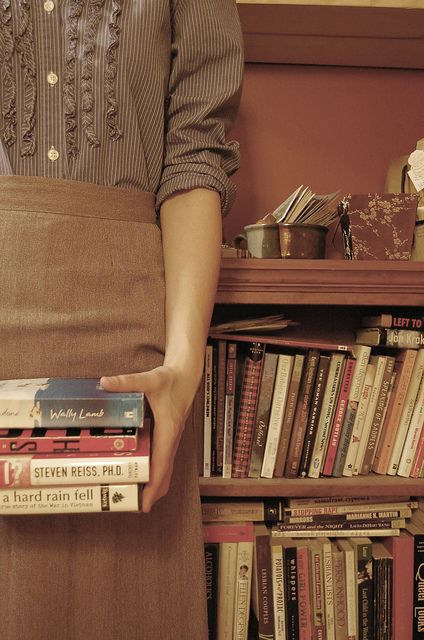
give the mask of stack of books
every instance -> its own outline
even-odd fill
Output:
[[[358,330],[357,336],[343,343],[336,339],[316,338],[291,331],[293,322],[283,319],[287,327],[277,334],[265,333],[260,327],[248,334],[229,330],[224,334],[219,327],[211,332],[206,354],[204,384],[204,432],[203,477],[243,478],[304,477],[314,478],[365,475],[372,473],[424,478],[424,349],[416,340],[409,347],[399,342],[392,345],[370,345],[364,340],[363,329]],[[424,339],[424,332],[418,329],[419,318],[394,316],[389,322],[415,323],[414,330],[404,329]],[[381,323],[388,322],[386,317],[363,317],[363,323],[380,323],[368,330],[384,331]]]
[[[310,640],[314,638],[363,638],[411,640],[420,637],[422,607],[422,588],[424,581],[421,569],[424,558],[424,505],[422,500],[399,498],[397,503],[391,503],[389,498],[377,497],[349,498],[321,498],[257,501],[204,501],[203,508],[205,543],[205,555],[208,579],[209,626],[211,640],[262,638],[280,638],[298,640]],[[242,564],[244,579],[250,579],[251,603],[250,616],[236,598]],[[295,534],[284,529],[292,518],[316,518],[314,527]],[[382,524],[389,513],[395,514],[405,522],[394,531]],[[348,533],[342,527],[334,532],[329,525],[330,521],[341,523],[342,519],[356,523]],[[241,541],[249,550],[246,562],[236,555]],[[375,522],[372,528],[366,526],[369,521]],[[234,627],[240,619],[240,627]]]
[[[111,393],[104,390],[97,379],[74,379],[42,378],[0,381],[0,515],[124,511],[138,511],[140,507],[140,486],[149,480],[150,435],[151,421],[146,411],[143,393]]]

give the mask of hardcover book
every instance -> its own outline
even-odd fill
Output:
[[[37,379],[0,380],[0,423],[2,428],[18,428],[22,429],[43,428],[58,428],[79,427],[83,428],[100,427],[141,427],[144,416],[143,393],[127,392],[108,392],[101,387],[98,379],[41,378]]]
[[[140,488],[138,484],[130,484],[126,485],[75,485],[63,487],[54,486],[35,488],[0,489],[0,515],[58,514],[64,513],[103,512],[115,511],[124,512],[139,511],[141,504]]]
[[[147,483],[149,479],[150,430],[147,425],[140,433],[136,450],[131,452],[113,452],[108,455],[101,453],[76,454],[72,453],[56,454],[38,454],[0,457],[0,488],[19,488],[39,486],[86,484]]]
[[[79,428],[59,429],[45,429],[41,428],[27,429],[0,429],[0,454],[10,454],[15,455],[33,453],[62,453],[97,452],[132,451],[136,448],[139,430],[134,427],[124,427],[122,428],[99,428],[83,429]]]

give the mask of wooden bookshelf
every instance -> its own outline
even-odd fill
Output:
[[[237,0],[244,36],[246,61],[291,64],[307,64],[416,69],[424,69],[424,33],[422,26],[424,19],[424,3],[420,0]]]
[[[237,305],[279,305],[282,309],[287,305],[289,318],[291,305],[309,310],[309,316],[314,317],[313,305],[318,318],[327,316],[331,322],[324,329],[336,327],[338,319],[379,309],[399,307],[419,308],[424,307],[424,262],[394,261],[295,260],[264,260],[223,258],[216,301],[218,307],[232,311],[237,310]],[[424,495],[424,479],[403,478],[384,475],[371,474],[349,478],[245,479],[200,478],[200,492],[202,496],[238,497],[281,496],[313,496],[368,495],[372,494],[384,496]]]

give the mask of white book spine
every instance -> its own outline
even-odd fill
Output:
[[[371,347],[364,345],[353,345],[353,353],[357,363],[352,380],[351,391],[349,395],[349,401],[355,402],[359,402],[365,380],[366,371],[369,361],[371,353]]]
[[[235,591],[237,559],[237,542],[220,543],[219,552],[218,585],[218,608],[217,631],[217,640],[225,640],[232,639],[233,635],[234,617]]]
[[[402,411],[396,433],[396,436],[391,455],[387,472],[388,475],[396,475],[405,440],[413,413],[416,400],[422,378],[424,374],[424,349],[420,349],[417,354]]]
[[[293,364],[294,360],[294,356],[285,354],[279,354],[276,375],[274,385],[268,429],[261,471],[261,477],[272,478],[274,470],[278,446],[287,398]]]
[[[236,584],[235,601],[233,640],[247,640],[248,634],[248,627],[250,608],[250,601],[252,580],[253,558],[253,551],[254,541],[239,541],[237,549]]]
[[[334,353],[331,357],[327,382],[324,394],[322,407],[318,423],[317,431],[308,476],[312,478],[318,478],[323,464],[327,447],[333,415],[337,399],[345,361],[345,356],[342,354]]]
[[[341,547],[344,553],[346,584],[346,598],[347,620],[347,632],[349,640],[357,640],[358,636],[357,611],[357,599],[356,595],[357,591],[357,573],[355,565],[355,556],[353,548],[347,549],[347,545]]]
[[[139,489],[137,484],[130,485],[78,486],[57,487],[22,489],[8,489],[0,490],[0,515],[48,514],[113,511],[127,512],[127,511],[139,511]]]
[[[275,631],[275,640],[286,640],[286,618],[285,597],[284,578],[283,555],[282,545],[273,543],[271,547],[272,576],[273,590],[274,623]]]
[[[375,362],[376,366],[376,370],[366,414],[358,446],[356,458],[353,469],[353,475],[358,475],[362,465],[370,433],[372,426],[382,384],[383,378],[387,363],[387,358],[384,356],[378,356]]]
[[[212,433],[212,371],[213,349],[212,345],[207,345],[205,355],[204,384],[204,421],[203,444],[203,477],[211,477]]]
[[[351,437],[349,444],[342,476],[352,476],[362,430],[369,402],[373,383],[376,371],[376,365],[371,363],[367,365],[364,383],[356,414]]]
[[[397,475],[404,477],[409,477],[411,472],[414,458],[420,439],[422,430],[424,427],[424,375],[421,380],[420,388],[418,393],[416,402],[411,420],[397,471]]]

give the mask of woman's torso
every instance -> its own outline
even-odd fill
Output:
[[[155,192],[158,186],[162,168],[164,136],[164,111],[171,56],[171,3],[165,0],[6,0],[0,4],[0,61],[1,65],[0,98],[0,174],[28,175],[70,179]]]

